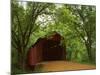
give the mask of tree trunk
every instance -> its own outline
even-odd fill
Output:
[[[86,42],[85,45],[87,50],[89,61],[92,61],[92,57],[91,48],[91,44],[90,44]]]
[[[26,67],[25,69],[26,63],[26,59],[25,52],[25,48],[21,48],[23,47],[19,48],[21,50],[18,50],[18,64],[22,70],[24,73],[25,71]]]

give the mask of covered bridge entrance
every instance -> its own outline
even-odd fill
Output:
[[[42,38],[38,39],[36,43],[29,49],[27,56],[27,63],[29,66],[33,66],[40,62],[44,61],[48,61],[61,60],[65,60],[66,58],[66,51],[60,43],[61,43],[61,39],[62,37],[57,33],[54,34],[48,38]]]

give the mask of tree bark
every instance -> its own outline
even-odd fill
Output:
[[[87,42],[85,42],[85,45],[87,50],[89,61],[92,61],[92,56],[91,51],[92,47],[91,49],[91,44],[90,44]]]

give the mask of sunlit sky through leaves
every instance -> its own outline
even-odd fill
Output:
[[[43,27],[45,27],[47,25],[47,21],[49,23],[53,23],[52,18],[50,15],[41,14],[43,15],[38,16],[38,18],[37,22],[40,22],[40,26]],[[22,1],[24,2],[19,2],[19,5],[23,6],[26,11],[27,6],[27,2]],[[57,9],[62,7],[62,4],[55,4],[56,8]]]

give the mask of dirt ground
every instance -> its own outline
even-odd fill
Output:
[[[82,70],[87,70],[96,69],[96,66],[92,65],[82,64],[73,62],[63,61],[50,61],[46,62],[43,62],[36,65],[35,69],[38,69],[42,71],[40,72],[47,72],[60,71],[69,71]]]

